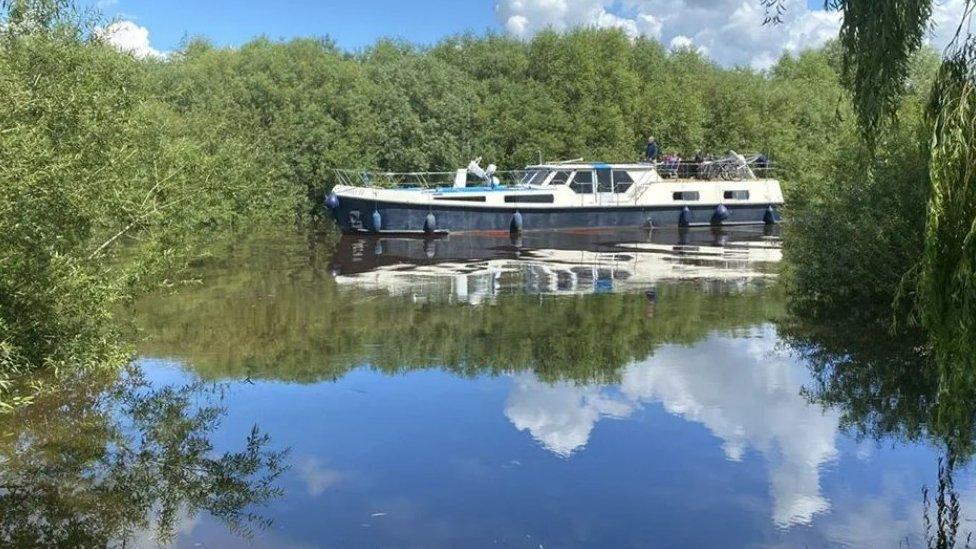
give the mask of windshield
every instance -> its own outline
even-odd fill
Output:
[[[548,171],[546,170],[530,170],[525,173],[519,182],[522,185],[541,184],[545,181]]]

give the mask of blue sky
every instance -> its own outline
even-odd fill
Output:
[[[257,1],[205,0],[194,1],[180,0],[118,0],[114,2],[102,0],[94,3],[109,17],[118,16],[150,29],[153,47],[164,50],[176,49],[184,36],[203,35],[222,45],[238,45],[256,36],[265,35],[274,38],[287,38],[299,36],[330,36],[346,49],[356,49],[372,43],[376,38],[394,36],[420,43],[431,43],[444,36],[466,31],[503,30],[496,16],[495,2],[491,0],[471,0],[464,2],[453,0],[367,0],[347,1],[279,0],[275,2]],[[824,6],[821,0],[806,0],[808,7],[815,9]]]
[[[455,0],[329,0],[325,1],[301,0],[258,1],[202,0],[83,0],[100,7],[106,17],[124,20],[108,34],[119,47],[139,55],[162,55],[177,48],[185,36],[205,36],[220,45],[235,46],[261,35],[280,40],[301,36],[329,36],[346,50],[357,50],[382,37],[395,37],[422,44],[433,43],[442,37],[467,31],[481,33],[491,30],[527,39],[543,28],[564,30],[583,25],[620,28],[632,36],[642,35],[656,38],[671,48],[695,48],[724,65],[745,65],[761,69],[771,66],[783,53],[818,47],[835,36],[840,23],[839,14],[823,12],[821,0],[783,0],[789,8],[781,26],[763,26],[762,0],[470,0],[462,3]],[[934,19],[936,24],[956,20],[966,0],[939,0]],[[939,44],[938,28],[933,40]]]
[[[411,2],[392,0],[327,1],[291,0],[241,2],[226,0],[201,0],[194,2],[182,0],[119,0],[113,4],[100,8],[109,17],[117,15],[149,29],[152,45],[158,49],[169,50],[176,49],[184,36],[204,35],[220,45],[238,45],[261,34],[273,38],[288,38],[300,36],[331,36],[345,49],[356,49],[371,43],[378,37],[397,36],[414,42],[429,43],[447,35],[468,30],[483,32],[487,29],[500,29],[494,14],[494,4],[489,0],[474,1],[462,6],[455,0],[422,0]]]

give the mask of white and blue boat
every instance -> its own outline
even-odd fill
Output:
[[[338,182],[325,202],[344,234],[441,235],[454,232],[495,231],[515,232],[543,230],[718,226],[777,224],[783,197],[778,180],[757,176],[759,165],[733,153],[723,159],[699,164],[631,163],[613,164],[586,162],[580,160],[533,165],[520,172],[497,172],[493,165],[483,170],[475,160],[467,168],[445,173],[378,173],[336,170]]]

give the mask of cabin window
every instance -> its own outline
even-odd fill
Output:
[[[525,173],[519,183],[523,185],[540,184],[544,181],[549,172],[544,170],[533,170]]]
[[[567,183],[570,177],[571,173],[570,171],[557,171],[551,180],[549,185],[563,185]]]
[[[591,171],[579,171],[576,172],[570,185],[570,187],[574,192],[582,194],[588,194],[593,192],[593,179]]]
[[[532,194],[530,195],[509,195],[504,197],[504,201],[507,203],[554,203],[554,198],[552,194]]]
[[[749,190],[737,190],[735,191],[724,191],[724,198],[730,200],[749,200]]]
[[[465,196],[435,196],[434,200],[452,201],[467,202],[486,202],[486,197],[482,195],[470,196]]]
[[[614,189],[616,193],[625,193],[633,184],[633,180],[627,171],[614,171],[613,174]]]
[[[605,193],[613,192],[611,171],[607,169],[601,169],[596,171],[597,175],[597,188],[598,192]]]
[[[677,200],[696,201],[700,199],[700,195],[698,191],[682,191],[678,192],[673,192],[673,199]]]

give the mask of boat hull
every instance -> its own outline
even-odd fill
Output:
[[[715,214],[721,205],[626,206],[622,205],[593,207],[535,208],[525,206],[505,208],[467,207],[463,205],[424,205],[377,201],[365,198],[342,196],[330,211],[344,234],[397,232],[406,233],[501,231],[509,231],[519,225],[518,229],[526,231],[547,230],[654,227],[760,225],[780,220],[776,213],[770,220],[769,209],[776,204],[726,204],[721,215]],[[515,223],[516,213],[521,217],[521,223]],[[430,214],[435,222],[431,227]]]

